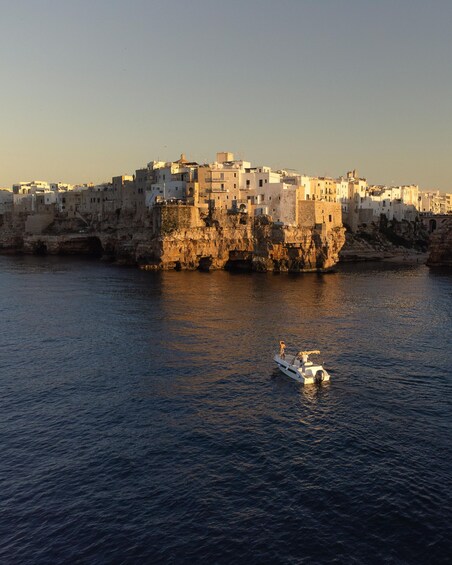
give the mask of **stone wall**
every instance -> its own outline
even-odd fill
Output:
[[[27,217],[25,224],[25,232],[28,234],[40,234],[53,222],[54,218],[54,214],[34,214]]]
[[[170,233],[176,230],[197,228],[203,224],[200,219],[199,210],[197,207],[188,205],[175,203],[175,204],[166,205],[158,204],[153,207],[153,219],[154,233],[160,233],[165,234]]]
[[[338,203],[308,200],[298,202],[298,225],[301,227],[311,227],[318,225],[325,224],[326,228],[330,229],[338,227],[342,227],[342,214],[341,205]]]

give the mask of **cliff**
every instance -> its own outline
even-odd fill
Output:
[[[430,236],[429,251],[429,255],[427,261],[427,265],[430,267],[443,267],[452,268],[452,215],[450,219],[444,223],[444,225]]]
[[[23,239],[25,231],[25,224],[27,216],[26,214],[15,214],[13,215],[10,214],[6,215],[0,215],[0,253],[20,253],[23,247]]]
[[[424,262],[426,257],[425,253],[428,245],[428,235],[421,221],[388,221],[384,216],[380,222],[360,225],[354,232],[347,230],[345,243],[340,252],[340,262],[375,261],[404,261]]]
[[[312,227],[289,227],[273,222],[268,216],[251,217],[246,214],[215,213],[201,217],[197,208],[184,205],[158,207],[151,213],[139,218],[133,218],[125,214],[108,216],[100,222],[83,223],[73,218],[58,217],[40,234],[24,234],[24,219],[20,222],[10,219],[0,227],[0,250],[33,254],[78,255],[90,255],[124,264],[137,265],[144,270],[162,270],[175,269],[194,270],[227,269],[292,272],[322,271],[330,269],[339,261],[339,252],[345,241],[345,230],[342,226],[328,227],[324,224],[317,224]]]
[[[327,231],[322,229],[285,227],[276,225],[266,217],[253,219],[240,214],[227,217],[223,217],[221,222],[213,219],[204,226],[185,229],[175,229],[150,240],[140,242],[136,248],[135,255],[137,263],[144,269],[226,269],[289,272],[301,272],[327,270],[337,264],[339,251],[344,242],[344,229],[340,227]]]

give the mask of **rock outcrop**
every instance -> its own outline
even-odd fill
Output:
[[[76,255],[90,255],[125,264],[136,265],[145,270],[193,270],[230,269],[241,270],[295,272],[324,271],[332,268],[339,261],[339,252],[345,241],[345,229],[340,226],[326,228],[326,224],[317,224],[312,227],[290,227],[275,223],[267,216],[251,217],[244,213],[230,214],[211,214],[202,218],[191,206],[166,206],[140,219],[115,216],[105,219],[99,224],[92,223],[89,227],[59,218],[40,235],[24,234],[20,226],[9,228],[9,236],[5,238],[7,231],[0,227],[0,240],[5,248],[32,254]]]
[[[339,251],[345,240],[343,228],[336,228],[324,233],[321,229],[295,228],[276,226],[265,217],[251,220],[237,217],[231,217],[229,225],[220,224],[183,230],[176,230],[148,241],[139,243],[136,249],[136,260],[142,269],[231,269],[238,270],[302,272],[328,270],[337,263]]]
[[[25,224],[27,216],[26,214],[6,214],[4,215],[0,215],[0,253],[9,254],[20,253],[23,248],[23,239],[25,231]]]
[[[426,264],[430,267],[441,267],[452,268],[452,215],[450,220],[444,224],[441,228],[434,232],[430,235],[429,254]]]
[[[428,234],[420,221],[388,221],[383,217],[381,222],[361,225],[353,232],[347,230],[345,244],[340,252],[340,262],[348,262],[394,260],[400,259],[402,261],[412,260],[416,262],[424,262],[428,243]]]

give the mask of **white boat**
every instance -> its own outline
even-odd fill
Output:
[[[281,372],[293,379],[303,384],[319,384],[330,380],[330,375],[321,364],[317,364],[309,360],[309,355],[320,354],[319,350],[306,351],[302,351],[296,354],[285,353],[284,349],[274,356],[274,360]]]

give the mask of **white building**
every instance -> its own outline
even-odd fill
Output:
[[[358,205],[359,209],[363,211],[362,218],[366,217],[364,212],[368,211],[367,217],[369,221],[377,221],[383,214],[389,221],[396,220],[398,221],[407,220],[413,221],[418,214],[417,208],[418,200],[418,189],[417,185],[387,186],[371,186],[364,197],[360,197]]]
[[[443,214],[447,213],[447,195],[440,193],[438,189],[437,191],[424,191],[419,193],[418,204],[418,208],[420,212],[434,214]],[[450,201],[450,194],[449,196],[449,203]]]
[[[341,177],[336,181],[336,201],[341,204],[341,207],[343,215],[348,213],[349,209],[350,199],[349,180]]]
[[[300,198],[304,200],[309,200],[312,198],[311,187],[311,177],[293,172],[289,172],[285,170],[276,171],[281,175],[281,180],[285,183],[294,185],[299,187],[300,191]]]
[[[50,190],[57,192],[65,191],[69,191],[74,189],[73,185],[66,183],[58,182],[56,183],[49,183]]]
[[[447,214],[451,214],[452,212],[452,193],[447,193],[446,195],[445,193],[446,207],[446,212]]]
[[[38,181],[25,182],[14,183],[12,188],[13,194],[13,202],[14,208],[31,213],[36,212],[37,200],[37,196],[42,196],[39,201],[47,205],[56,203],[57,199],[57,192],[51,188],[51,185],[45,181]]]
[[[281,179],[281,174],[277,172],[272,172],[270,167],[263,166],[259,167],[253,167],[245,168],[240,178],[240,190],[246,191],[245,198],[249,195],[252,196],[263,192],[267,184],[274,183],[280,183]]]
[[[270,215],[274,221],[280,222],[286,225],[295,225],[297,221],[297,202],[310,192],[308,177],[295,174],[289,174],[285,171],[273,172],[270,167],[263,166],[252,168],[246,168],[241,177],[242,187],[240,194],[241,201],[253,204],[256,215]]]
[[[180,160],[175,162],[169,162],[153,161],[148,164],[148,174],[150,183],[146,191],[146,207],[152,207],[156,202],[164,200],[181,200],[186,198],[186,186],[187,182],[194,180],[196,176],[197,164],[187,162],[183,153]]]
[[[274,221],[280,222],[286,225],[296,225],[297,221],[297,204],[300,194],[300,189],[298,185],[281,182],[273,182],[265,185],[257,196],[256,206],[261,208],[262,212],[271,216]]]
[[[29,182],[20,182],[13,185],[12,189],[14,194],[33,194],[37,192],[43,192],[51,190],[49,182],[43,181],[31,181]]]

